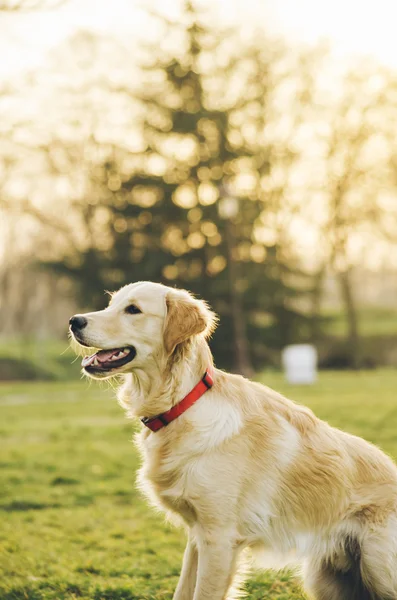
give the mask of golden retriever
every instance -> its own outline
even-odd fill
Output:
[[[220,600],[237,597],[234,583],[243,548],[258,556],[265,550],[294,563],[302,562],[306,590],[317,600],[397,600],[397,468],[389,458],[374,446],[359,438],[335,429],[319,419],[308,409],[296,404],[264,386],[214,368],[207,340],[218,320],[205,303],[184,291],[149,282],[139,282],[124,287],[112,296],[110,304],[105,310],[72,317],[70,326],[74,339],[81,345],[102,349],[82,361],[84,371],[94,379],[123,375],[124,382],[119,391],[119,400],[131,416],[146,418],[137,441],[144,460],[139,475],[140,486],[150,501],[187,529],[188,539],[180,578],[173,600]],[[209,368],[214,386],[207,385],[191,406],[166,426],[154,432],[144,425],[180,403],[199,383]]]

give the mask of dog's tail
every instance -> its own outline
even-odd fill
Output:
[[[387,600],[397,600],[397,557],[396,550],[397,538],[393,538],[383,530],[383,536],[378,532],[372,534],[359,544],[357,538],[347,537],[344,541],[344,545],[342,553],[331,560],[326,558],[320,562],[315,558],[308,566],[306,574],[306,584],[308,591],[312,593],[315,600]]]

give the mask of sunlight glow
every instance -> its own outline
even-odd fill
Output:
[[[339,58],[352,54],[363,54],[371,56],[390,66],[397,67],[397,37],[395,33],[397,6],[394,0],[368,0],[364,2],[357,0],[335,0],[331,3],[318,2],[318,0],[279,0],[275,2],[260,0],[199,0],[197,5],[210,8],[219,22],[238,25],[242,36],[247,38],[255,32],[263,30],[271,34],[282,34],[293,40],[309,43],[317,43],[328,38]],[[84,29],[102,33],[135,39],[137,44],[150,37],[150,19],[142,8],[143,4],[137,0],[70,0],[56,10],[21,13],[0,14],[0,49],[2,56],[8,58],[0,62],[0,81],[22,71],[39,67],[49,51],[79,29]],[[155,0],[150,4],[170,18],[178,18],[180,0]]]

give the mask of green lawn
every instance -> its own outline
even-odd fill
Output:
[[[65,333],[65,339],[61,340],[44,340],[28,338],[16,338],[0,339],[0,381],[7,372],[8,377],[12,373],[11,379],[31,379],[27,375],[27,370],[35,374],[34,380],[68,380],[77,379],[79,374],[78,361],[75,354],[71,349]],[[1,368],[1,362],[8,359],[17,362],[12,370],[9,362],[5,367]]]
[[[397,311],[393,308],[389,308],[370,306],[372,307],[359,307],[358,312],[359,328],[360,334],[364,337],[381,336],[397,336]],[[341,310],[331,309],[323,310],[322,316],[327,320],[324,325],[324,332],[328,335],[340,337],[344,337],[347,333],[348,329],[346,315]]]
[[[0,386],[0,479],[0,600],[74,599],[99,600],[170,599],[177,580],[184,542],[183,533],[165,525],[161,516],[149,509],[134,488],[135,471],[138,464],[137,454],[131,442],[133,425],[125,419],[111,390],[84,381],[68,384],[63,383],[5,384]],[[383,371],[361,373],[326,373],[321,375],[319,383],[311,388],[286,386],[279,374],[263,375],[261,379],[296,400],[310,405],[318,415],[347,430],[362,435],[397,457],[397,372]],[[252,599],[303,600],[298,584],[286,574],[278,575],[261,573],[247,582],[248,597]]]

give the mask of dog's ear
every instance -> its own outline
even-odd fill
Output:
[[[172,290],[167,294],[166,299],[167,312],[164,331],[164,342],[167,353],[172,353],[176,346],[194,336],[202,333],[207,337],[211,335],[217,324],[217,317],[209,308],[206,303],[202,300],[195,299],[191,294],[184,290]]]

